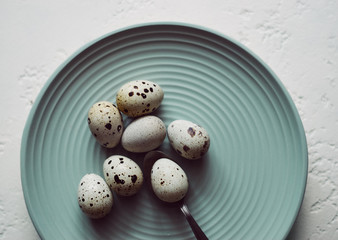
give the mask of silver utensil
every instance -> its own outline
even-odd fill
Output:
[[[194,219],[189,210],[183,198],[183,199],[173,203],[166,203],[171,205],[176,204],[180,209],[186,218],[197,240],[208,240],[207,236],[205,235],[203,231],[198,224]],[[159,151],[150,151],[145,155],[143,164],[144,176],[146,182],[147,180],[147,184],[152,190],[151,181],[151,171],[152,167],[157,160],[161,158],[165,158],[175,161],[172,159],[167,155],[163,152]]]

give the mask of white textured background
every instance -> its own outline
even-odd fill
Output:
[[[34,0],[1,0],[0,5],[0,174],[0,239],[39,239],[26,210],[20,181],[20,147],[22,131],[32,105],[42,86],[59,65],[80,47],[102,35],[123,27],[134,24],[157,21],[177,21],[201,25],[223,33],[241,42],[249,48],[271,67],[289,91],[300,113],[306,133],[309,151],[309,168],[308,183],[304,201],[298,218],[288,238],[293,239],[338,239],[338,75],[338,0],[262,0],[258,1],[244,0],[194,0],[111,0],[62,0],[56,1]]]

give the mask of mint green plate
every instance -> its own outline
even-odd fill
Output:
[[[29,214],[41,238],[50,239],[195,239],[180,210],[166,207],[156,199],[145,186],[136,196],[128,198],[115,197],[113,211],[102,220],[91,220],[82,213],[77,202],[77,190],[80,179],[84,174],[93,172],[102,176],[102,164],[107,157],[113,154],[125,154],[141,165],[144,154],[129,154],[120,147],[110,150],[100,147],[92,136],[87,125],[87,113],[91,105],[100,100],[115,101],[115,96],[121,85],[131,80],[144,79],[156,82],[163,88],[165,95],[162,105],[154,114],[162,118],[166,125],[176,119],[186,119],[202,125],[210,134],[211,144],[208,154],[199,161],[184,161],[173,152],[166,138],[160,149],[176,157],[187,173],[190,181],[187,203],[194,217],[210,239],[282,239],[286,237],[295,220],[302,202],[307,178],[307,146],[303,127],[297,111],[289,95],[281,83],[268,67],[246,48],[226,36],[201,27],[175,23],[161,23],[134,26],[111,33],[87,45],[75,54],[60,67],[44,87],[33,106],[23,134],[21,153],[21,172],[24,195]],[[125,118],[126,126],[131,119]]]

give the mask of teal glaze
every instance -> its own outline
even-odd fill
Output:
[[[77,189],[79,181],[84,174],[93,172],[102,176],[102,165],[105,159],[113,154],[125,154],[141,166],[144,154],[130,154],[120,147],[110,150],[100,147],[90,133],[87,123],[87,113],[91,105],[100,100],[114,101],[118,90],[125,82],[138,79],[145,79],[156,82],[163,88],[165,96],[161,106],[154,114],[162,118],[166,125],[176,119],[185,119],[199,124],[209,131],[211,142],[208,154],[199,161],[188,161],[176,156],[167,139],[159,149],[176,157],[189,177],[190,185],[187,201],[193,216],[210,239],[285,239],[295,220],[303,199],[307,175],[307,146],[303,127],[296,108],[281,82],[265,63],[248,49],[234,40],[222,34],[203,27],[180,23],[148,23],[125,28],[106,35],[80,49],[58,68],[43,88],[32,108],[24,130],[21,149],[21,174],[24,196],[31,219],[41,238],[48,239],[195,239],[181,213],[159,203],[144,186],[136,196],[129,198],[114,197],[113,211],[104,219],[93,221],[84,216],[77,204]],[[126,124],[132,120],[124,116]]]

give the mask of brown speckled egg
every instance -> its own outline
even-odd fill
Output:
[[[163,142],[165,138],[166,134],[166,129],[165,125],[161,119],[155,116],[149,115],[151,116],[143,116],[136,119],[129,124],[126,128],[122,136],[121,143],[124,149],[131,152],[147,152],[155,149],[160,146]]]
[[[94,104],[90,109],[88,113],[88,123],[90,130],[92,134],[96,139],[99,144],[107,148],[112,148],[116,146],[120,141],[123,131],[123,121],[121,113],[115,105],[109,102],[105,101],[101,101]]]
[[[168,202],[175,202],[181,200],[186,194],[188,190],[188,179],[186,174],[182,168],[178,164],[171,160],[166,158],[161,158],[155,162],[152,168],[151,173],[151,184],[154,192],[157,197],[163,201]]]
[[[137,81],[132,81],[125,84],[121,87],[117,94],[116,99],[117,106],[121,112],[130,117],[136,117],[152,113],[159,107],[163,99],[164,95],[162,88],[156,83],[150,81],[144,80],[135,80]]]
[[[169,124],[167,130],[169,141],[171,145],[176,151],[179,154],[183,157],[187,159],[198,159],[202,157],[208,150],[210,145],[210,138],[206,130],[202,127],[196,124],[186,120],[175,120]]]
[[[78,187],[78,204],[81,209],[88,217],[96,219],[101,218],[105,216],[110,212],[113,205],[113,195],[110,189],[103,178],[101,176],[91,173],[93,174],[87,174],[83,176]]]
[[[136,194],[140,189],[143,183],[143,174],[140,168],[137,163],[127,157],[120,155],[113,155],[106,159],[103,165],[103,170],[105,179],[111,190],[122,196],[130,196]]]

